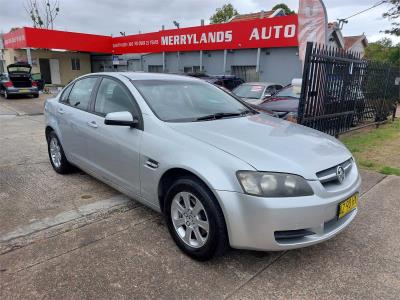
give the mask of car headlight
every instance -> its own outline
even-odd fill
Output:
[[[237,177],[245,193],[252,195],[266,197],[296,197],[313,195],[314,193],[311,187],[303,177],[297,175],[281,173],[262,172],[252,171],[237,171]]]

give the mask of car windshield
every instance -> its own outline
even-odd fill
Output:
[[[274,97],[285,97],[295,98],[299,99],[300,97],[301,87],[299,86],[289,86],[285,88],[284,88],[274,95]]]
[[[169,80],[138,80],[132,81],[134,85],[139,91],[158,118],[164,121],[175,122],[180,122],[199,121],[218,118],[239,116],[244,113],[250,110],[236,99],[220,89],[208,83],[204,82]],[[214,115],[214,118],[207,118]]]
[[[265,87],[264,85],[258,85],[242,84],[235,89],[234,88],[233,93],[239,97],[244,98],[256,99],[260,99],[264,91]]]

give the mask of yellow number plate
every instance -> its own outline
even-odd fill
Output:
[[[28,89],[19,89],[19,92],[24,93],[31,91]]]
[[[357,193],[352,196],[339,204],[338,211],[338,219],[342,218],[352,211],[357,207],[358,201],[358,193]]]

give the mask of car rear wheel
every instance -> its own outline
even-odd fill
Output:
[[[5,99],[9,99],[10,96],[9,95],[6,89],[4,92],[4,97]]]
[[[47,138],[48,148],[48,152],[51,164],[53,168],[57,173],[61,174],[65,174],[69,173],[73,170],[73,166],[69,163],[65,155],[61,144],[55,132],[53,131],[48,134]]]
[[[225,253],[228,247],[228,237],[224,218],[221,210],[214,196],[208,188],[199,180],[193,177],[182,177],[173,183],[166,195],[165,208],[165,212],[168,228],[172,237],[179,248],[186,254],[195,259],[203,261],[211,259],[212,257],[219,256]]]

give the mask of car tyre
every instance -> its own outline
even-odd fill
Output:
[[[39,94],[33,94],[33,98],[39,98]]]
[[[10,97],[8,93],[7,94],[7,90],[5,90],[4,93],[4,97],[5,99],[9,99]]]
[[[223,255],[229,247],[228,236],[224,217],[221,209],[214,195],[205,184],[196,178],[188,176],[179,178],[174,182],[165,195],[164,210],[169,231],[176,244],[184,253],[193,258],[200,261],[205,261],[215,257]]]
[[[51,131],[47,136],[48,150],[49,158],[52,166],[55,171],[60,174],[67,174],[73,171],[74,169],[72,165],[68,162],[61,144],[55,132]]]

